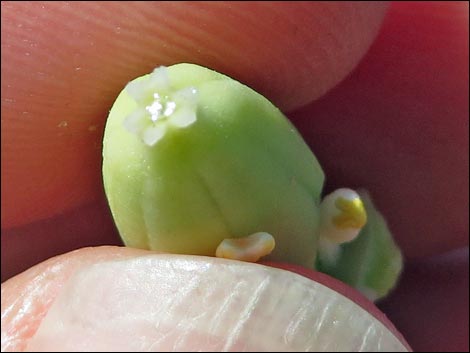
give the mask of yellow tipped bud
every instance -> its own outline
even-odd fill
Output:
[[[367,215],[362,201],[359,195],[354,190],[342,188],[335,191],[325,197],[321,203],[320,208],[321,221],[320,222],[320,236],[325,239],[337,244],[351,241],[356,237],[367,222]]]
[[[352,228],[355,229],[360,229],[366,224],[367,218],[366,212],[364,208],[362,201],[359,197],[351,199],[347,199],[342,197],[338,197],[335,202],[336,207],[341,213],[333,218],[332,222],[337,228],[344,229]]]

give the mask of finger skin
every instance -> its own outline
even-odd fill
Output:
[[[247,281],[246,285],[248,285],[250,275],[259,276],[265,283],[269,278],[273,279],[270,274],[279,273],[279,270],[270,270],[260,265],[205,257],[164,255],[150,256],[151,252],[135,250],[127,248],[107,247],[84,249],[60,256],[47,261],[2,284],[2,351],[20,350],[25,348],[29,340],[34,336],[36,331],[48,312],[55,301],[68,300],[67,287],[68,280],[74,278],[75,285],[81,286],[83,281],[87,282],[90,277],[83,277],[84,273],[99,275],[101,268],[105,271],[112,269],[108,266],[130,266],[122,269],[125,273],[121,272],[128,282],[134,273],[141,271],[143,266],[152,266],[143,272],[144,278],[148,270],[149,277],[153,276],[150,272],[163,272],[176,270],[175,275],[165,280],[170,288],[175,281],[179,281],[177,268],[182,264],[185,272],[190,271],[194,272],[194,276],[198,277],[209,268],[213,268],[217,272],[226,272],[227,277],[242,276],[240,283]],[[303,275],[315,281],[334,289],[341,287],[339,292],[356,302],[360,295],[352,289],[348,288],[330,277],[310,271],[304,271]],[[360,305],[386,326],[390,330],[406,345],[401,336],[383,314],[382,315],[372,303],[363,301]],[[222,304],[229,305],[227,301],[215,294],[210,294],[214,305]],[[260,296],[261,306],[267,305],[270,301],[268,294]],[[100,300],[100,289],[94,288],[98,291],[97,296],[91,295],[91,300]],[[257,316],[262,312],[263,308],[259,307],[252,315]],[[47,332],[47,327],[43,327],[41,335],[43,340]],[[219,278],[216,282],[217,286],[224,287],[223,281]],[[201,287],[194,295],[205,292],[205,287]],[[171,315],[167,318],[173,321],[178,315],[178,309],[172,319]],[[297,329],[293,328],[285,335],[294,334]],[[133,260],[126,265],[121,261],[126,259]],[[155,290],[159,292],[166,287],[157,286]],[[86,342],[93,345],[93,339],[89,338]],[[188,283],[184,282],[180,285],[186,289]],[[184,296],[184,290],[174,294]],[[161,297],[161,304],[165,303],[166,297]],[[341,321],[342,315],[338,313],[337,319]],[[131,285],[132,290],[138,295],[135,287]],[[223,289],[217,289],[218,293],[222,295]],[[179,273],[184,279],[188,274]],[[184,317],[191,316],[191,312],[187,312]],[[61,342],[55,342],[56,346],[60,347]],[[93,264],[102,264],[98,266],[89,267]],[[104,342],[98,338],[97,344]],[[206,343],[202,339],[202,349]],[[305,316],[304,320],[314,319]],[[211,276],[217,277],[213,270]],[[320,306],[318,308],[312,310],[323,310]],[[186,304],[178,302],[177,306]],[[362,319],[357,318],[358,325]],[[229,329],[228,335],[234,333]],[[300,341],[306,339],[301,335]],[[41,338],[34,343],[39,344]],[[263,345],[268,342],[258,342]],[[231,297],[238,293],[231,293]],[[332,308],[331,313],[337,310]],[[169,323],[163,320],[162,324]],[[339,322],[338,327],[344,323]],[[81,281],[75,280],[81,277]],[[225,284],[229,287],[233,284]],[[236,318],[240,314],[234,314]],[[48,341],[43,343],[50,345]],[[109,261],[117,264],[112,265]],[[299,305],[292,302],[294,306]],[[302,326],[301,322],[296,324]],[[202,337],[204,332],[200,331]],[[316,300],[321,300],[319,296]],[[245,285],[241,285],[240,289]]]
[[[468,135],[469,97],[468,44],[468,2],[424,3],[420,2],[406,3],[394,2],[386,18],[381,32],[359,67],[344,81],[326,96],[308,107],[290,116],[298,126],[325,169],[328,190],[340,187],[363,187],[369,190],[379,210],[383,212],[398,243],[408,258],[422,257],[445,252],[468,244],[469,162]]]
[[[104,124],[112,103],[127,82],[152,70],[157,66],[183,62],[197,63],[230,75],[260,91],[282,108],[289,109],[303,105],[323,94],[345,76],[358,62],[369,46],[377,32],[388,3],[324,3],[318,2],[277,4],[266,2],[2,2],[2,228],[17,226],[58,214],[68,209],[91,202],[102,193],[100,168],[101,160],[101,142]]]
[[[1,287],[2,335],[2,350],[19,351],[24,349],[28,340],[35,332],[58,294],[63,283],[78,269],[84,266],[101,262],[111,258],[120,259],[149,253],[149,252],[135,249],[114,247],[103,247],[99,248],[87,248],[50,259],[3,283]]]

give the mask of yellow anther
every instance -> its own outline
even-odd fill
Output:
[[[271,253],[275,246],[275,240],[271,234],[264,232],[258,232],[242,238],[234,238],[224,239],[219,245],[216,250],[216,257],[224,258],[242,261],[252,262],[256,262],[262,257]]]
[[[350,241],[357,237],[360,231],[367,222],[367,214],[360,196],[352,189],[341,188],[324,197],[320,205],[320,215],[321,217],[319,231],[319,236],[326,240],[335,244],[339,244]]]
[[[339,196],[335,203],[336,208],[342,212],[333,218],[332,223],[337,227],[343,229],[351,228],[360,229],[366,224],[367,220],[367,215],[363,204],[360,198],[348,199]]]

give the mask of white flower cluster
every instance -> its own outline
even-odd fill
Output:
[[[138,135],[146,145],[152,146],[162,139],[170,126],[178,128],[184,128],[194,123],[197,119],[196,115],[198,92],[194,87],[188,87],[178,90],[172,89],[166,66],[154,69],[152,74],[147,78],[130,82],[126,87],[127,92],[138,104],[138,109],[133,112],[124,119],[124,127],[130,132]]]

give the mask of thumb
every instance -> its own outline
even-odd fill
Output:
[[[205,257],[170,255],[141,255],[109,260],[82,267],[67,280],[33,336],[27,344],[27,350],[34,351],[283,351],[378,351],[407,351],[406,347],[388,327],[362,307],[335,291],[319,283],[290,272],[261,265]]]

